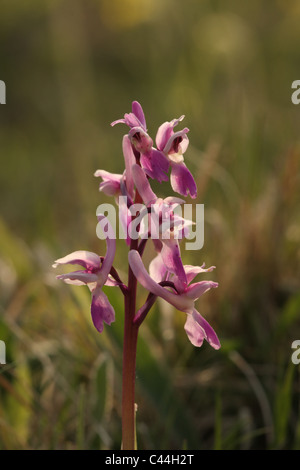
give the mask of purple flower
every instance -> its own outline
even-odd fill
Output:
[[[109,276],[112,266],[116,249],[116,241],[110,225],[107,218],[99,214],[98,220],[102,227],[108,235],[106,239],[107,250],[104,259],[92,252],[82,250],[74,252],[66,256],[55,261],[53,267],[55,268],[60,265],[70,264],[83,266],[84,270],[75,271],[65,274],[58,275],[56,279],[60,279],[69,284],[78,285],[87,285],[90,289],[92,293],[91,309],[91,313],[93,324],[99,332],[103,332],[104,322],[110,325],[115,319],[115,312],[107,297],[102,291],[103,285],[116,285]]]
[[[183,155],[188,147],[189,141],[187,134],[189,130],[187,127],[180,131],[174,132],[174,127],[183,120],[184,116],[182,116],[178,119],[175,119],[170,122],[166,122],[161,125],[157,131],[156,142],[157,147],[163,154],[167,156],[171,166],[171,178],[170,176],[171,185],[174,191],[185,196],[189,194],[194,199],[197,195],[197,189],[195,181],[192,175],[185,164]]]
[[[145,172],[148,176],[161,182],[164,181],[168,181],[168,177],[167,173],[169,169],[169,162],[167,158],[164,154],[153,147],[153,141],[147,132],[146,122],[143,110],[140,104],[136,100],[132,104],[132,112],[125,114],[123,119],[119,119],[111,123],[112,126],[119,123],[125,124],[131,129],[126,137],[131,144],[133,150],[130,150],[127,143],[123,150],[125,161],[131,158],[130,152],[134,151],[137,159],[139,159],[141,165]]]
[[[163,262],[159,255],[153,262],[151,268],[153,275],[153,279],[149,274],[146,269],[139,254],[136,250],[131,250],[128,255],[129,263],[132,270],[138,281],[141,285],[155,296],[159,296],[179,310],[187,314],[186,324],[184,328],[189,339],[194,346],[200,347],[203,343],[204,338],[214,349],[219,349],[221,345],[217,336],[214,330],[195,308],[195,301],[209,289],[218,287],[218,283],[211,281],[205,281],[190,283],[198,273],[212,270],[212,267],[206,270],[202,267],[185,266],[187,282],[183,283],[174,275],[170,278]],[[159,283],[166,281],[173,282],[174,289],[170,292],[169,288],[164,286]]]

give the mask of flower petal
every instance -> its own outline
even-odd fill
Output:
[[[77,286],[89,284],[90,283],[97,282],[98,278],[97,274],[91,273],[86,272],[85,270],[80,270],[82,271],[76,271],[69,273],[56,276],[56,278],[64,281],[65,283],[70,284],[77,285]]]
[[[133,198],[134,188],[134,184],[132,176],[132,165],[136,163],[135,155],[134,154],[130,140],[128,135],[123,136],[122,146],[125,163],[126,173],[126,184],[129,195]]]
[[[173,127],[172,123],[167,121],[168,122],[165,122],[159,127],[157,132],[155,141],[156,141],[157,148],[162,151],[163,151],[167,143],[173,132]]]
[[[167,173],[169,169],[170,164],[166,156],[161,152],[156,149],[152,148],[148,153],[141,154],[140,162],[142,167],[147,175],[151,178],[156,180],[160,182],[169,180]]]
[[[147,206],[157,200],[157,196],[156,195],[152,190],[148,180],[143,170],[139,165],[135,164],[132,168],[132,174],[134,182],[139,193],[145,205]]]
[[[130,128],[135,127],[142,126],[145,131],[146,129],[146,124],[145,117],[141,105],[136,101],[135,100],[132,104],[132,111],[131,113],[127,113],[125,114],[123,119],[119,119],[112,122],[110,126],[113,126],[119,123],[123,123],[129,126]]]
[[[101,333],[104,327],[104,322],[109,325],[115,321],[115,314],[114,310],[109,301],[106,295],[104,294],[98,285],[94,291],[93,291],[92,295],[91,310],[91,314],[93,323],[97,330]]]
[[[95,177],[101,177],[104,181],[100,183],[99,190],[106,194],[110,196],[118,194],[120,191],[120,182],[123,176],[124,175],[118,174],[110,173],[104,170],[97,170],[94,174]]]
[[[111,173],[105,170],[99,169],[95,171],[94,176],[97,177],[101,177],[104,181],[108,181],[119,182],[123,175],[121,174],[119,174]]]
[[[199,297],[212,288],[216,288],[218,287],[218,283],[211,281],[199,281],[201,282],[194,283],[185,289],[185,294],[189,297],[194,300],[198,299]]]
[[[182,283],[187,284],[187,280],[186,276],[181,257],[179,244],[178,241],[179,240],[171,239],[168,240],[162,239],[163,244],[161,252],[161,256],[167,270],[172,273],[175,274]]]
[[[142,127],[132,127],[129,132],[128,135],[132,144],[137,151],[143,154],[149,152],[152,148],[153,142],[150,136],[144,130]]]
[[[146,289],[156,295],[162,298],[179,310],[185,312],[191,312],[193,308],[194,302],[186,296],[182,295],[175,294],[171,292],[167,289],[161,286],[152,279],[145,268],[139,254],[136,250],[131,250],[128,255],[129,263],[132,270],[139,283]]]
[[[146,122],[144,113],[142,107],[139,102],[135,101],[133,101],[132,104],[132,113],[136,116],[143,127],[146,131]]]
[[[131,222],[131,214],[129,209],[127,205],[127,198],[125,197],[119,197],[118,200],[119,212],[119,216],[120,228],[123,229],[123,236],[120,238],[124,238],[128,247],[130,244],[130,239],[128,231],[129,226]]]
[[[171,136],[168,140],[163,150],[164,153],[168,155],[172,158],[172,154],[177,154],[180,156],[182,156],[186,150],[188,146],[189,142],[189,140],[186,134],[189,132],[189,128],[184,128],[183,130],[175,132]]]
[[[131,128],[136,127],[140,127],[140,123],[141,124],[137,117],[132,113],[126,113],[124,116],[125,120],[125,124],[129,126]]]
[[[167,270],[165,265],[160,254],[159,254],[150,262],[149,267],[149,273],[152,279],[158,283],[164,280],[167,273]]]
[[[186,320],[184,327],[184,329],[190,341],[193,345],[197,347],[201,347],[203,343],[204,339],[206,339],[206,334],[203,328],[196,322],[191,314],[188,314]]]
[[[208,268],[204,268],[205,266],[204,262],[202,266],[198,266],[186,265],[184,267],[187,277],[187,280],[188,284],[195,278],[197,274],[205,272],[209,272],[213,271],[214,268],[215,270],[215,266],[212,266]]]
[[[188,196],[189,192],[192,198],[195,198],[197,195],[197,189],[195,181],[192,175],[184,163],[177,163],[171,162],[171,175],[170,179],[171,185],[174,191],[184,196]]]
[[[70,264],[75,264],[80,265],[84,267],[89,270],[95,270],[100,268],[100,257],[96,254],[92,252],[83,250],[79,250],[71,253],[62,258],[56,260],[52,266],[55,268],[59,265]]]
[[[191,342],[195,346],[201,346],[203,342],[203,339],[206,339],[211,346],[215,349],[220,349],[221,345],[219,340],[214,330],[210,325],[200,314],[196,309],[194,309],[192,315],[188,315],[184,328]]]
[[[121,123],[125,124],[126,123],[124,117],[123,119],[119,119],[112,122],[111,121],[111,125],[112,127],[116,125],[117,124]]]
[[[184,115],[180,117],[180,118],[172,120],[171,122],[166,122],[161,125],[158,130],[156,136],[156,144],[158,149],[162,151],[164,151],[165,148],[169,140],[173,134],[174,132],[174,127],[180,122],[184,119]]]

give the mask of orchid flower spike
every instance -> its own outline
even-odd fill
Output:
[[[191,283],[196,274],[205,270],[201,267],[186,267],[187,282],[183,283],[175,277],[174,281],[174,291],[172,292],[151,277],[147,271],[137,250],[131,250],[128,255],[129,263],[131,268],[139,283],[146,289],[154,295],[162,298],[179,310],[187,314],[187,317],[184,329],[189,339],[194,346],[202,346],[204,339],[215,349],[219,349],[221,345],[217,336],[214,330],[195,308],[195,301],[209,289],[218,287],[218,283],[211,281],[204,281]],[[166,274],[166,269],[162,260],[158,258],[152,266],[152,271],[154,271],[157,279]]]
[[[115,321],[115,312],[108,299],[102,290],[103,285],[114,285],[109,276],[112,266],[116,249],[116,242],[111,225],[106,217],[102,215],[98,215],[98,220],[103,230],[107,235],[106,240],[107,250],[104,259],[92,252],[83,250],[77,251],[55,261],[53,267],[55,268],[61,265],[69,264],[82,266],[85,269],[59,275],[56,278],[62,280],[66,283],[78,286],[83,285],[87,285],[92,292],[91,309],[91,313],[93,324],[100,333],[103,332],[104,322],[109,325]]]

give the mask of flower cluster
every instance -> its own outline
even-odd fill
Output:
[[[170,181],[173,190],[181,196],[195,198],[198,192],[194,178],[184,162],[184,154],[188,147],[189,141],[187,135],[190,129],[174,130],[182,121],[184,116],[162,124],[158,129],[155,141],[149,136],[143,110],[139,102],[133,101],[131,113],[125,113],[124,118],[111,122],[112,126],[121,123],[129,127],[128,133],[124,135],[122,143],[125,171],[121,174],[116,174],[103,170],[97,170],[94,175],[101,178],[99,190],[106,194],[115,198],[121,215],[120,219],[126,231],[126,240],[129,247],[128,259],[131,273],[135,278],[149,293],[145,303],[137,312],[133,312],[133,322],[138,326],[143,321],[156,299],[160,297],[180,311],[186,313],[185,331],[192,344],[200,347],[205,339],[214,349],[219,349],[220,343],[214,330],[195,308],[195,301],[207,291],[218,286],[217,282],[209,281],[194,282],[194,278],[199,274],[212,271],[214,267],[184,265],[181,258],[180,241],[189,229],[190,222],[179,216],[174,209],[185,202],[181,197],[173,196],[162,199],[155,194],[151,187],[150,180],[155,180],[159,182]],[[97,331],[102,332],[105,323],[109,325],[115,320],[115,312],[103,290],[102,286],[118,286],[122,291],[126,299],[134,294],[130,290],[130,286],[123,283],[113,265],[116,249],[115,235],[108,219],[103,215],[98,215],[98,220],[105,234],[107,249],[104,257],[88,251],[77,251],[55,261],[54,267],[66,264],[77,264],[85,269],[56,276],[65,282],[77,285],[87,285],[92,293],[91,310],[92,319]],[[136,203],[143,203],[148,224],[138,223],[139,240],[131,238],[129,227],[136,217],[131,210]],[[143,263],[142,258],[150,231],[156,254],[150,264],[148,272]]]

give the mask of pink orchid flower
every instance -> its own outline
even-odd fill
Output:
[[[119,123],[125,123],[130,129],[128,135],[124,136],[125,144],[123,139],[123,150],[125,161],[131,160],[132,158],[131,152],[136,156],[145,172],[150,178],[158,180],[159,182],[168,181],[168,177],[167,173],[169,168],[169,162],[165,155],[153,147],[153,141],[147,132],[145,116],[141,106],[136,100],[132,104],[132,112],[125,114],[123,119],[119,119],[110,123],[113,126]],[[131,143],[132,149],[129,148],[127,141]]]
[[[190,341],[193,345],[198,347],[202,346],[204,339],[215,349],[219,349],[221,346],[218,338],[214,330],[195,308],[195,301],[202,295],[210,289],[218,287],[218,283],[211,281],[205,281],[190,283],[199,272],[205,272],[213,269],[213,267],[206,270],[201,267],[184,266],[187,278],[187,282],[183,283],[174,276],[173,280],[174,290],[170,291],[168,287],[161,285],[157,280],[161,279],[162,274],[166,272],[164,264],[159,254],[151,266],[153,277],[150,276],[145,267],[139,254],[136,250],[131,250],[128,255],[129,263],[131,268],[139,283],[146,289],[154,295],[162,298],[177,309],[187,314],[187,317],[184,328],[187,335]]]
[[[66,256],[55,261],[53,265],[54,268],[61,265],[69,264],[82,266],[84,270],[75,271],[65,274],[58,275],[57,279],[63,280],[66,283],[78,286],[83,285],[87,285],[92,292],[91,309],[91,313],[93,324],[99,332],[103,332],[104,322],[109,325],[115,321],[115,312],[108,299],[102,290],[103,285],[117,285],[109,276],[112,266],[116,249],[116,242],[114,234],[112,232],[112,228],[106,217],[99,215],[97,219],[107,234],[106,240],[107,250],[104,259],[92,252],[82,250],[76,251]]]
[[[189,130],[187,127],[180,131],[174,132],[174,127],[178,125],[183,120],[184,115],[179,118],[162,124],[157,131],[156,142],[157,147],[163,154],[167,156],[171,166],[171,175],[170,180],[173,190],[184,196],[188,196],[188,193],[194,199],[197,195],[197,189],[195,181],[192,175],[185,164],[183,155],[188,147],[189,141],[187,134]]]

